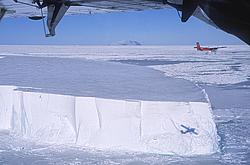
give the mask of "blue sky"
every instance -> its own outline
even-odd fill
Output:
[[[45,38],[43,32],[42,21],[33,21],[26,18],[6,18],[1,21],[0,26],[0,44],[76,44],[99,45],[105,45],[126,40],[135,40],[148,45],[188,45],[193,44],[197,41],[199,41],[203,44],[209,45],[238,44],[244,44],[239,39],[233,36],[211,26],[195,18],[191,18],[187,23],[182,23],[174,9],[166,9],[162,10],[152,10],[137,12],[109,13],[102,14],[84,15],[65,16],[57,27],[56,31],[57,35],[51,38]]]

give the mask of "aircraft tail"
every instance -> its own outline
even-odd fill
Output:
[[[196,42],[196,47],[193,48],[196,48],[197,50],[201,50],[201,47],[199,42]]]

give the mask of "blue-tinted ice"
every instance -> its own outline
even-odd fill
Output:
[[[0,141],[0,164],[15,164],[19,163],[28,164],[137,164],[205,164],[209,165],[220,164],[249,164],[250,162],[250,101],[250,89],[249,85],[250,69],[250,49],[246,46],[228,46],[228,48],[215,54],[207,54],[199,53],[186,46],[179,46],[175,47],[112,47],[112,49],[108,47],[100,48],[69,47],[65,47],[61,52],[63,57],[72,57],[103,60],[109,60],[123,62],[118,60],[137,60],[136,63],[128,63],[133,64],[147,66],[163,71],[168,76],[176,78],[181,78],[192,81],[195,84],[206,90],[211,102],[220,140],[220,152],[213,155],[188,157],[181,157],[169,155],[148,154],[138,153],[122,153],[92,150],[75,147],[40,145],[35,144],[9,136],[8,132],[1,132]],[[7,46],[1,49],[2,56],[7,53],[12,54],[17,53],[14,55],[32,52],[26,56],[48,56],[49,51],[42,54],[39,47],[33,47],[25,52],[25,48],[14,49]],[[8,57],[0,59],[0,62],[5,60],[4,69],[0,65],[1,71],[1,75],[0,80],[2,84],[6,84],[10,82],[16,83],[15,79],[17,75],[9,74],[7,76],[5,71],[10,72],[8,65],[6,63],[8,59],[19,59],[16,57]],[[33,77],[35,82],[37,83],[36,88],[41,88],[43,84],[39,84],[41,80],[39,77]],[[150,63],[150,59],[165,61],[159,63],[153,62],[153,67]],[[16,66],[11,69],[21,69],[23,61]],[[27,80],[22,80],[15,85],[25,85]],[[39,59],[35,59],[35,65],[39,71]],[[50,55],[51,56],[60,56],[60,52]],[[28,74],[19,70],[23,75]],[[2,77],[8,78],[5,81]],[[65,92],[56,90],[56,92]],[[45,61],[41,60],[41,64]],[[26,65],[30,64],[26,61]],[[32,63],[33,58],[30,58]],[[147,60],[145,65],[145,59]]]

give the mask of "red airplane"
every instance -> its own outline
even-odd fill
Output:
[[[214,52],[221,48],[227,48],[225,47],[201,47],[199,43],[200,42],[196,42],[196,47],[193,47],[197,49],[197,51],[207,51]]]

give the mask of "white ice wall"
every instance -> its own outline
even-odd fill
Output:
[[[15,87],[7,86],[0,86],[0,129],[7,129],[16,134],[42,142],[62,144],[75,144],[88,147],[92,147],[104,149],[121,149],[157,153],[186,155],[201,154],[210,154],[216,152],[218,148],[216,128],[212,116],[210,107],[208,103],[196,102],[165,102],[147,101],[117,100],[105,99],[90,97],[79,97],[51,94],[16,91]],[[183,125],[194,128],[198,135],[191,133],[182,134],[181,130],[186,131],[181,125]]]

